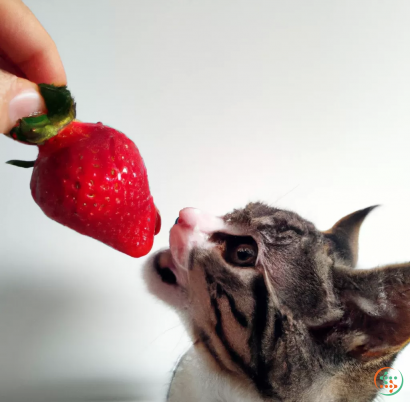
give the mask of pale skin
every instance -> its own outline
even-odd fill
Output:
[[[39,93],[37,84],[42,83],[61,85],[66,85],[67,81],[63,65],[54,42],[33,14],[21,0],[0,0],[0,133],[7,134],[19,118],[38,112],[44,111],[44,103]]]

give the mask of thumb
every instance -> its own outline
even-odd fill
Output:
[[[37,85],[25,79],[16,76],[0,69],[0,133],[8,134],[9,132],[20,118],[25,117],[37,112],[42,112],[46,111],[44,102],[39,92]]]

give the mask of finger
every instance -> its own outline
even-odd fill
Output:
[[[26,78],[25,74],[15,65],[3,54],[0,48],[0,70],[6,71],[11,73],[12,74],[22,78]]]
[[[26,6],[19,0],[0,0],[0,14],[1,18],[0,31],[0,48],[7,58],[23,72],[27,79],[36,83],[48,83],[58,85],[66,85],[66,75],[59,55],[55,44],[51,38],[36,18]]]
[[[30,115],[37,112],[42,112],[46,111],[43,99],[39,93],[37,85],[25,79],[17,77],[7,72],[0,70],[0,133],[8,134],[17,121],[19,119]]]

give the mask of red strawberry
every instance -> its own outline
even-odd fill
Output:
[[[40,84],[40,89],[48,109],[47,115],[34,116],[22,119],[10,134],[13,138],[26,143],[37,144],[39,148],[39,154],[34,166],[31,182],[31,190],[34,200],[48,217],[85,235],[89,236],[133,257],[145,256],[152,248],[154,235],[160,231],[161,219],[150,193],[146,169],[136,145],[122,133],[100,123],[85,123],[75,120],[75,104],[67,88]],[[16,161],[9,161],[13,164],[28,167],[27,163]]]

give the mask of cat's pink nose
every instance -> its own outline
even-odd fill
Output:
[[[194,247],[205,247],[210,234],[214,232],[223,230],[225,226],[223,219],[195,208],[185,208],[179,212],[179,217],[170,232],[170,247],[173,258],[176,264],[180,267],[186,269],[187,260],[190,250]]]
[[[180,211],[178,221],[175,223],[189,229],[206,233],[214,232],[221,229],[224,225],[223,221],[222,219],[211,214],[207,213],[195,208],[189,207]]]

